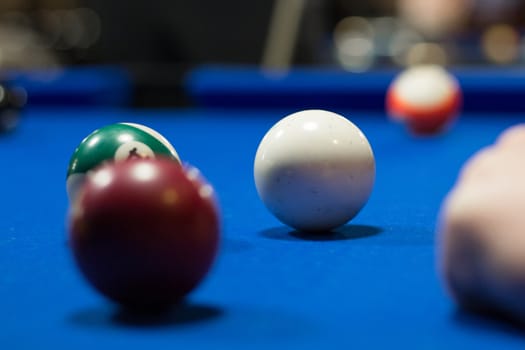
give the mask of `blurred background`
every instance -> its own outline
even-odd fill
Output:
[[[447,65],[519,65],[525,62],[525,0],[283,0],[279,1],[261,0],[132,0],[0,0],[0,70],[25,69],[42,69],[94,65],[117,65],[129,71],[136,86],[135,101],[136,105],[180,104],[185,102],[164,91],[176,89],[188,68],[204,64],[242,64],[284,69],[294,66],[326,66],[354,72],[405,66],[421,63],[437,63]]]

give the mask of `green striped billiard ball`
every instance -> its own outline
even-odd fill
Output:
[[[75,150],[70,161],[67,172],[66,187],[69,200],[72,201],[76,196],[78,191],[84,182],[88,173],[104,163],[116,161],[117,162],[133,158],[155,158],[159,156],[172,159],[180,164],[180,159],[176,151],[166,138],[156,131],[144,125],[132,123],[117,123],[108,125],[96,130],[86,137]]]

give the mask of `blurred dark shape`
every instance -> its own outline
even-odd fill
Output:
[[[241,64],[260,64],[268,38],[273,10],[278,0],[191,0],[136,0],[132,1],[80,0],[2,0],[0,6],[0,57],[27,57],[23,59],[11,59],[7,65],[36,65],[109,63],[141,65],[148,64],[190,65],[212,63]],[[304,0],[305,7],[301,17],[299,33],[294,46],[292,64],[337,64],[337,58],[332,51],[333,41],[332,35],[338,23],[346,17],[360,17],[372,22],[379,18],[402,19],[427,41],[435,39],[431,33],[454,35],[471,32],[478,36],[489,24],[505,23],[515,27],[525,25],[525,2],[516,0],[377,0],[363,1],[341,0]],[[27,48],[39,54],[27,54]],[[383,41],[389,41],[383,33]],[[451,37],[442,37],[446,42]]]
[[[11,86],[5,83],[0,85],[0,133],[8,132],[16,128],[19,122],[21,112],[26,103],[27,97],[26,91],[23,88]]]
[[[261,66],[272,46],[285,62],[284,67],[308,65],[335,67],[354,72],[380,68],[400,68],[417,63],[434,63],[450,65],[481,64],[519,64],[525,62],[522,29],[525,24],[525,1],[513,0],[374,0],[365,1],[345,0],[133,0],[0,0],[0,71],[7,69],[52,68],[74,65],[117,65],[128,70],[134,82],[135,105],[180,105],[188,102],[183,92],[185,74],[195,66],[209,64]],[[280,50],[284,45],[269,45],[278,1],[282,4],[301,3],[296,6],[279,6],[300,9],[297,35],[290,35],[292,50]],[[280,33],[296,29],[291,24]],[[284,18],[295,18],[289,12]],[[486,31],[495,25],[497,30]]]
[[[261,0],[254,1],[236,0],[213,1],[209,0],[180,1],[174,0],[137,0],[132,2],[95,0],[82,0],[81,5],[91,9],[99,15],[101,34],[97,44],[84,51],[81,62],[98,63],[125,64],[132,72],[137,86],[135,99],[136,105],[179,105],[188,102],[183,93],[184,76],[191,67],[202,64],[238,64],[259,65],[262,61],[275,1]],[[300,25],[300,34],[296,41],[291,62],[296,65],[320,63],[326,54],[319,46],[324,37],[326,16],[324,15],[326,6],[323,1],[308,1]]]
[[[274,1],[260,0],[255,1],[235,0],[214,1],[206,0],[179,1],[175,0],[137,0],[132,2],[97,0],[84,0],[81,4],[92,9],[100,15],[103,33],[98,43],[93,49],[89,58],[106,62],[115,62],[138,63],[151,62],[193,64],[212,63],[257,64],[261,61]],[[315,45],[313,36],[317,35],[312,28],[318,26],[314,21],[322,21],[322,17],[305,19],[301,37],[298,41],[294,63],[315,63],[316,59]],[[317,6],[316,1],[311,4],[313,10]]]
[[[525,23],[525,4],[520,0],[474,0],[474,7],[471,16],[472,22],[476,23],[479,26],[483,26],[503,22],[514,25],[519,25],[523,26]]]

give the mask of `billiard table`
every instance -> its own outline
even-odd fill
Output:
[[[525,86],[521,71],[483,69],[458,71],[458,77],[464,81],[465,106],[462,114],[449,132],[430,137],[414,137],[384,116],[382,99],[392,72],[349,73],[303,69],[286,76],[269,76],[248,68],[202,68],[188,74],[187,91],[194,104],[185,108],[161,109],[127,109],[126,84],[106,82],[113,88],[123,86],[112,101],[105,96],[102,101],[85,96],[102,94],[102,89],[36,88],[29,84],[29,103],[16,130],[0,136],[2,199],[0,206],[0,349],[157,349],[340,348],[370,349],[383,348],[446,349],[523,348],[525,328],[501,319],[470,313],[456,306],[442,285],[436,262],[436,225],[442,201],[453,185],[463,163],[476,151],[494,141],[502,130],[523,120],[522,102]],[[138,314],[118,308],[96,293],[79,274],[69,249],[66,218],[68,206],[65,184],[66,169],[73,150],[88,133],[103,125],[123,121],[143,123],[157,130],[171,141],[183,160],[199,168],[216,190],[221,209],[222,235],[219,255],[209,275],[183,304],[164,314]],[[295,110],[317,107],[340,112],[359,126],[372,145],[378,172],[370,200],[354,220],[331,233],[322,235],[301,233],[288,228],[272,216],[259,199],[253,182],[253,161],[259,141],[276,121]],[[58,103],[67,93],[75,93],[74,103]],[[42,97],[39,91],[52,95],[55,89],[62,98]],[[71,86],[82,79],[73,74]]]

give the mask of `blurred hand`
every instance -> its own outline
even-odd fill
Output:
[[[463,27],[473,9],[474,0],[398,0],[397,6],[400,17],[416,30],[427,37],[436,38],[452,33]]]

